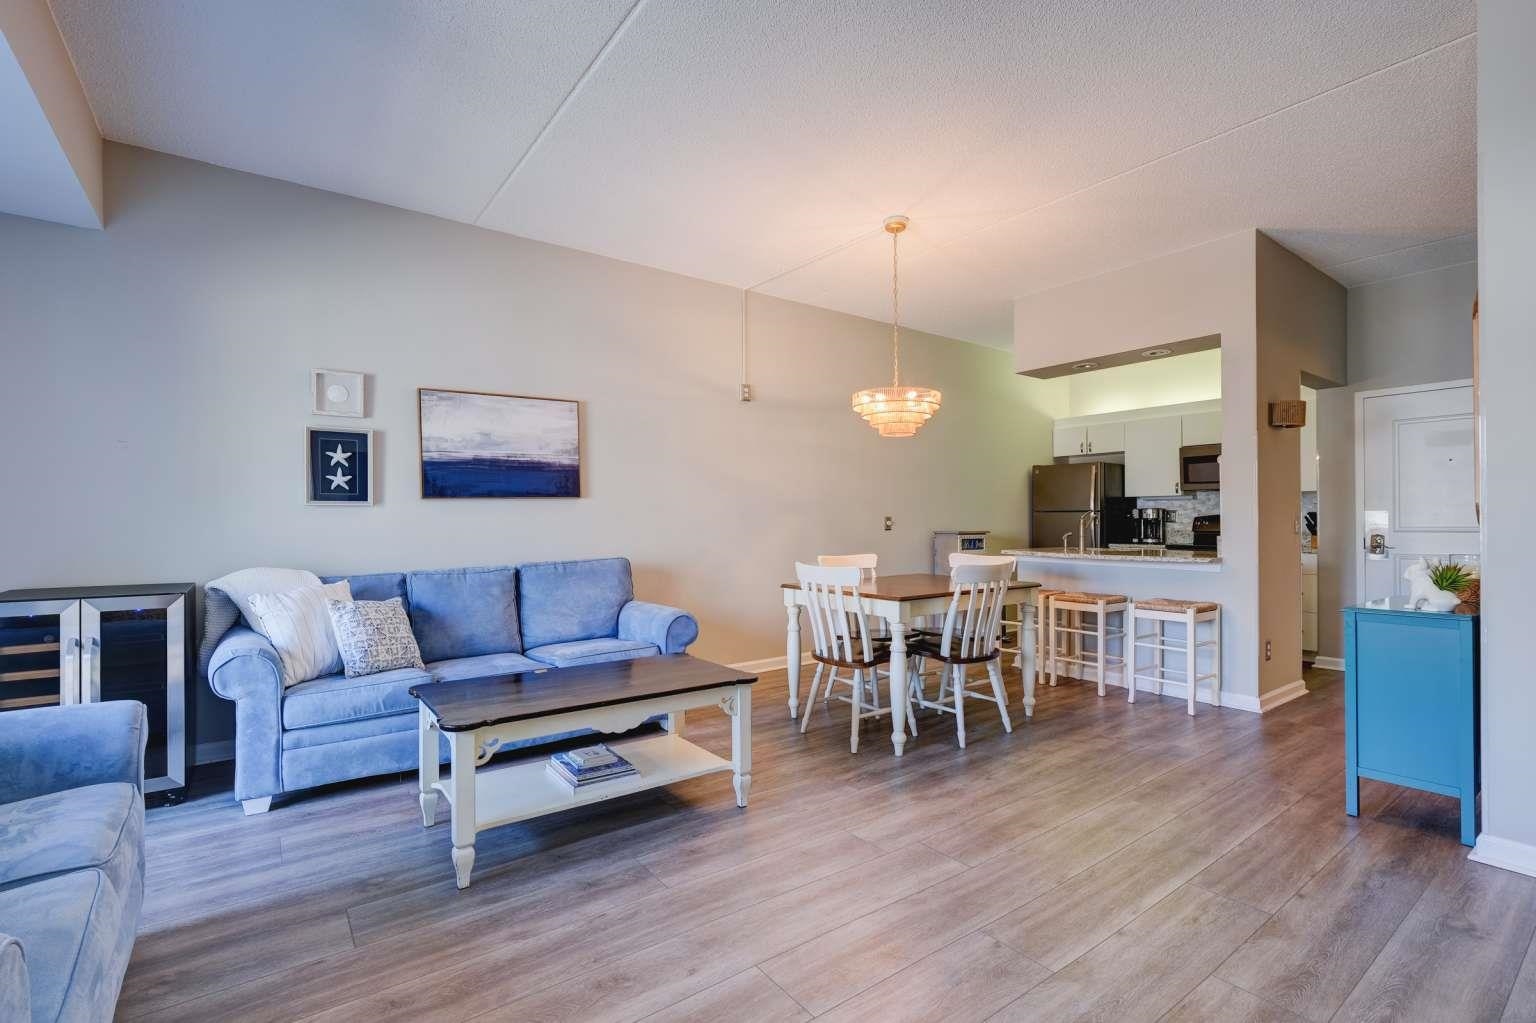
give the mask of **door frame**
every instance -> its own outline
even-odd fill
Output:
[[[1471,378],[1357,391],[1354,396],[1354,492],[1353,499],[1355,586],[1354,602],[1364,602],[1365,560],[1364,529],[1364,459],[1363,404],[1369,398],[1414,394],[1465,387],[1473,389],[1475,397],[1475,381]],[[1474,432],[1477,427],[1474,401]]]

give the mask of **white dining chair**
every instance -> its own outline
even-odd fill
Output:
[[[883,716],[890,712],[865,698],[871,691],[878,693],[881,672],[880,666],[889,664],[889,645],[875,636],[860,591],[860,569],[856,566],[818,566],[796,563],[796,576],[805,599],[811,626],[813,657],[818,666],[799,731],[805,732],[815,706],[816,688],[822,682],[823,670],[828,670],[825,687],[829,693],[842,669],[851,672],[848,697],[836,696],[851,706],[850,751],[857,753],[861,722],[867,718]]]
[[[938,638],[920,637],[913,645],[914,656],[943,663],[937,697],[928,701],[918,673],[914,673],[908,700],[924,707],[955,716],[959,747],[966,747],[965,699],[977,699],[996,704],[1006,732],[1012,732],[1000,662],[1001,655],[1000,636],[1002,611],[1016,563],[1012,557],[956,554],[950,555],[952,595]],[[990,682],[991,695],[970,689],[966,673],[972,664],[985,664]]]
[[[854,567],[859,569],[861,585],[872,583],[876,577],[879,556],[874,553],[856,553],[852,554],[828,554],[818,555],[818,565],[822,567]],[[823,702],[829,702],[837,685],[852,686],[851,680],[841,678],[837,668],[818,664],[811,691],[813,695],[823,672],[827,672],[827,684],[823,689]],[[878,709],[881,705],[882,697],[876,680],[866,680],[866,690],[863,696],[864,705]],[[888,624],[882,618],[874,618],[872,625],[872,636],[880,640],[889,640]]]

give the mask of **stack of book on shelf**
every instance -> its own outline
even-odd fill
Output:
[[[589,785],[639,774],[633,764],[603,744],[555,753],[548,759],[547,770],[551,776],[563,782],[574,790],[579,790]]]

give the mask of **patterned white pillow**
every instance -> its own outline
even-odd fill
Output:
[[[347,677],[358,677],[404,667],[425,668],[401,598],[395,597],[385,601],[328,601],[328,608]]]
[[[304,586],[281,593],[253,593],[246,598],[254,627],[272,643],[282,662],[285,687],[341,671],[343,666],[327,604],[331,600],[351,601],[350,583],[343,580],[329,585]]]

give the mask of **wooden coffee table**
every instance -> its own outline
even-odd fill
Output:
[[[444,682],[425,683],[409,689],[419,702],[419,797],[424,827],[435,824],[437,796],[446,798],[451,808],[452,857],[458,889],[467,888],[474,860],[474,838],[479,831],[712,773],[732,771],[738,806],[746,807],[751,778],[751,688],[757,677],[686,655],[671,655]],[[665,733],[620,740],[610,745],[633,763],[639,774],[575,790],[546,774],[547,755],[478,770],[505,744],[586,728],[605,733],[625,732],[660,714],[668,715]],[[727,760],[683,739],[684,711],[714,705],[732,718],[732,758]],[[445,782],[440,776],[438,732],[449,738],[451,775]]]

